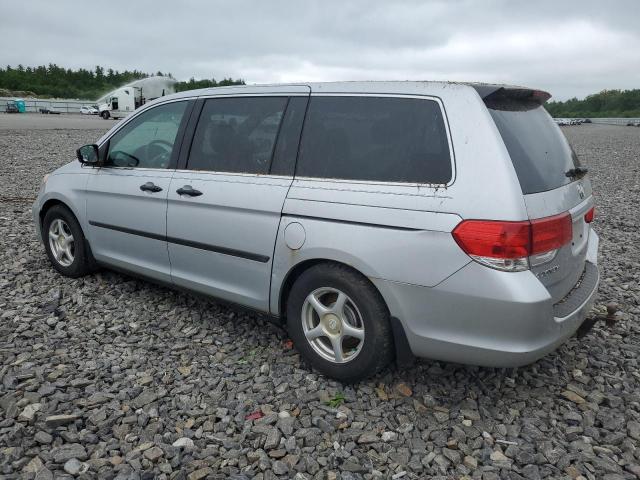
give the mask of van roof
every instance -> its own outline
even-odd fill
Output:
[[[302,93],[306,92],[319,93],[372,93],[437,95],[441,90],[463,88],[474,88],[482,98],[502,89],[509,91],[537,91],[543,93],[546,98],[551,98],[548,93],[526,87],[501,84],[494,84],[474,82],[420,81],[341,81],[339,82],[309,82],[274,84],[241,85],[222,87],[216,87],[186,91],[171,95],[172,98],[237,93],[262,93],[269,88],[274,88],[281,92]]]

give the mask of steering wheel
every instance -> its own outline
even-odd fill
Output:
[[[136,167],[140,162],[139,158],[133,155],[123,151],[118,150],[118,151],[109,152],[109,160],[116,166],[127,167],[131,168],[132,167]],[[127,165],[118,165],[117,158],[121,155],[126,157]]]
[[[173,144],[167,141],[159,139],[157,139],[150,142],[146,147],[146,151],[147,161],[150,168],[165,168],[168,164],[170,155],[173,148]],[[158,153],[153,153],[154,148]]]

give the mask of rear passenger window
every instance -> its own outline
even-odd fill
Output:
[[[439,104],[432,100],[405,98],[365,97],[338,97],[312,97],[305,123],[296,172],[296,176],[389,182],[431,183],[444,184],[452,179],[451,159],[443,117]]]
[[[279,128],[287,101],[287,97],[236,97],[234,98],[217,98],[207,100],[202,110],[192,143],[188,163],[188,169],[222,172],[264,174],[268,173]]]

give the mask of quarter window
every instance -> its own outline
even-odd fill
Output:
[[[305,123],[296,173],[299,176],[371,181],[447,184],[452,178],[451,157],[442,113],[439,104],[433,100],[390,97],[312,97]]]
[[[287,102],[287,97],[237,97],[233,98],[218,98],[206,100],[194,136],[188,162],[188,169],[220,172],[264,174],[269,172],[276,139]]]
[[[168,167],[172,155],[177,133],[187,105],[187,101],[180,101],[154,107],[142,113],[129,122],[110,139],[108,156],[105,165],[110,166],[137,168],[157,168],[164,169]]]

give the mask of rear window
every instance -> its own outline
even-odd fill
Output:
[[[403,98],[327,96],[323,97],[312,97],[305,122],[296,172],[297,176],[373,181],[447,184],[452,178],[451,159],[445,126],[440,106],[434,100]]]
[[[500,133],[511,158],[524,194],[531,194],[551,190],[570,183],[571,179],[564,174],[578,165],[577,159],[566,139],[544,108],[540,103],[511,101],[487,102],[490,113]]]

